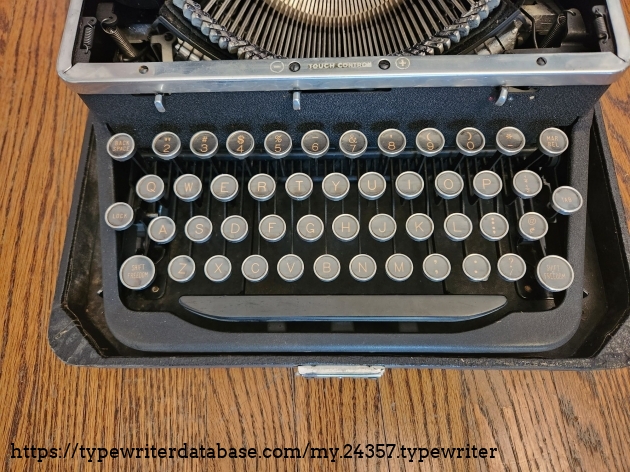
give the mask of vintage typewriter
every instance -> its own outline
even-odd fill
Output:
[[[594,359],[627,318],[629,282],[625,224],[597,100],[628,65],[630,43],[619,1],[575,0],[204,0],[72,0],[58,63],[59,76],[78,93],[91,110],[51,327],[51,341],[59,352],[58,328],[69,321],[76,327],[74,342],[93,352],[79,363],[108,363],[102,359],[202,359],[201,363],[302,363],[318,357],[353,363],[398,365],[431,364],[426,356],[455,356],[460,360],[499,355],[547,360]]]

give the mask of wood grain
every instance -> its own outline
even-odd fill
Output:
[[[66,366],[55,357],[47,343],[47,323],[71,200],[72,184],[80,151],[86,108],[58,79],[53,68],[68,6],[63,1],[22,2],[1,0],[0,7],[0,167],[2,174],[0,189],[0,415],[0,469],[5,470],[171,470],[498,470],[575,471],[630,470],[630,370],[619,370],[587,373],[522,371],[389,370],[381,380],[304,380],[287,369],[195,369],[145,370],[91,369]],[[389,460],[355,458],[328,462],[264,459],[209,461],[132,460],[95,464],[77,460],[51,460],[43,464],[10,458],[10,444],[61,447],[78,442],[93,446],[193,445],[198,443],[246,446],[342,447],[346,444],[391,443],[408,446],[463,446],[467,444],[498,448],[499,459],[476,461],[457,460],[419,463],[395,457]],[[624,201],[630,205],[630,99],[630,75],[626,75],[602,100]]]

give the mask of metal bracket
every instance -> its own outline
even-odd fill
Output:
[[[293,104],[293,109],[298,112],[301,108],[301,92],[299,91],[294,91],[292,100]]]
[[[173,62],[174,59],[173,54],[173,44],[175,41],[175,37],[171,32],[160,35],[155,35],[151,36],[150,42],[154,50],[157,49],[153,46],[159,45],[162,62]]]
[[[306,366],[298,366],[297,371],[298,375],[307,378],[367,378],[376,379],[381,377],[385,371],[385,366],[349,365],[308,365]]]
[[[504,86],[500,88],[500,93],[495,103],[496,106],[503,106],[507,100],[508,96],[508,87]]]
[[[163,113],[167,112],[166,111],[166,110],[163,103],[163,94],[156,94],[154,100],[154,104],[158,112]]]

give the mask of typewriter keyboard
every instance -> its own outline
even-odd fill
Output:
[[[284,131],[272,131],[260,143],[246,130],[232,132],[223,143],[210,131],[199,130],[186,144],[170,130],[155,135],[151,149],[136,149],[133,136],[119,132],[107,142],[107,152],[114,162],[115,198],[103,216],[109,230],[118,232],[120,294],[129,309],[167,311],[176,306],[214,319],[236,321],[311,320],[382,320],[455,321],[483,316],[507,306],[512,310],[552,310],[574,279],[572,266],[565,260],[567,220],[582,208],[582,195],[566,181],[569,139],[561,129],[547,128],[537,138],[537,145],[530,145],[522,132],[511,126],[500,130],[489,145],[481,131],[471,127],[461,129],[451,144],[437,128],[422,129],[413,137],[395,129],[384,130],[373,144],[360,130],[347,130],[334,144],[324,131],[310,130],[297,143]]]

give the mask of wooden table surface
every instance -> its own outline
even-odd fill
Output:
[[[630,370],[587,372],[412,370],[390,370],[379,380],[304,380],[288,369],[103,369],[70,367],[57,360],[47,343],[47,327],[87,112],[85,105],[58,79],[54,67],[67,9],[66,1],[22,2],[7,0],[0,1],[0,196],[0,445],[0,470],[65,470],[97,468],[101,470],[310,470],[329,469],[360,470],[473,470],[630,471]],[[304,446],[310,441],[312,446],[340,447],[344,444],[395,443],[410,446],[458,446],[497,447],[499,459],[434,461],[421,464],[400,459],[346,459],[331,463],[326,461],[261,459],[212,461],[180,460],[110,460],[98,465],[77,459],[51,459],[40,464],[30,460],[10,459],[12,442],[17,446],[64,447],[67,443],[98,447],[221,443],[238,447]],[[603,105],[624,201],[630,204],[630,129],[629,74],[605,95]]]

